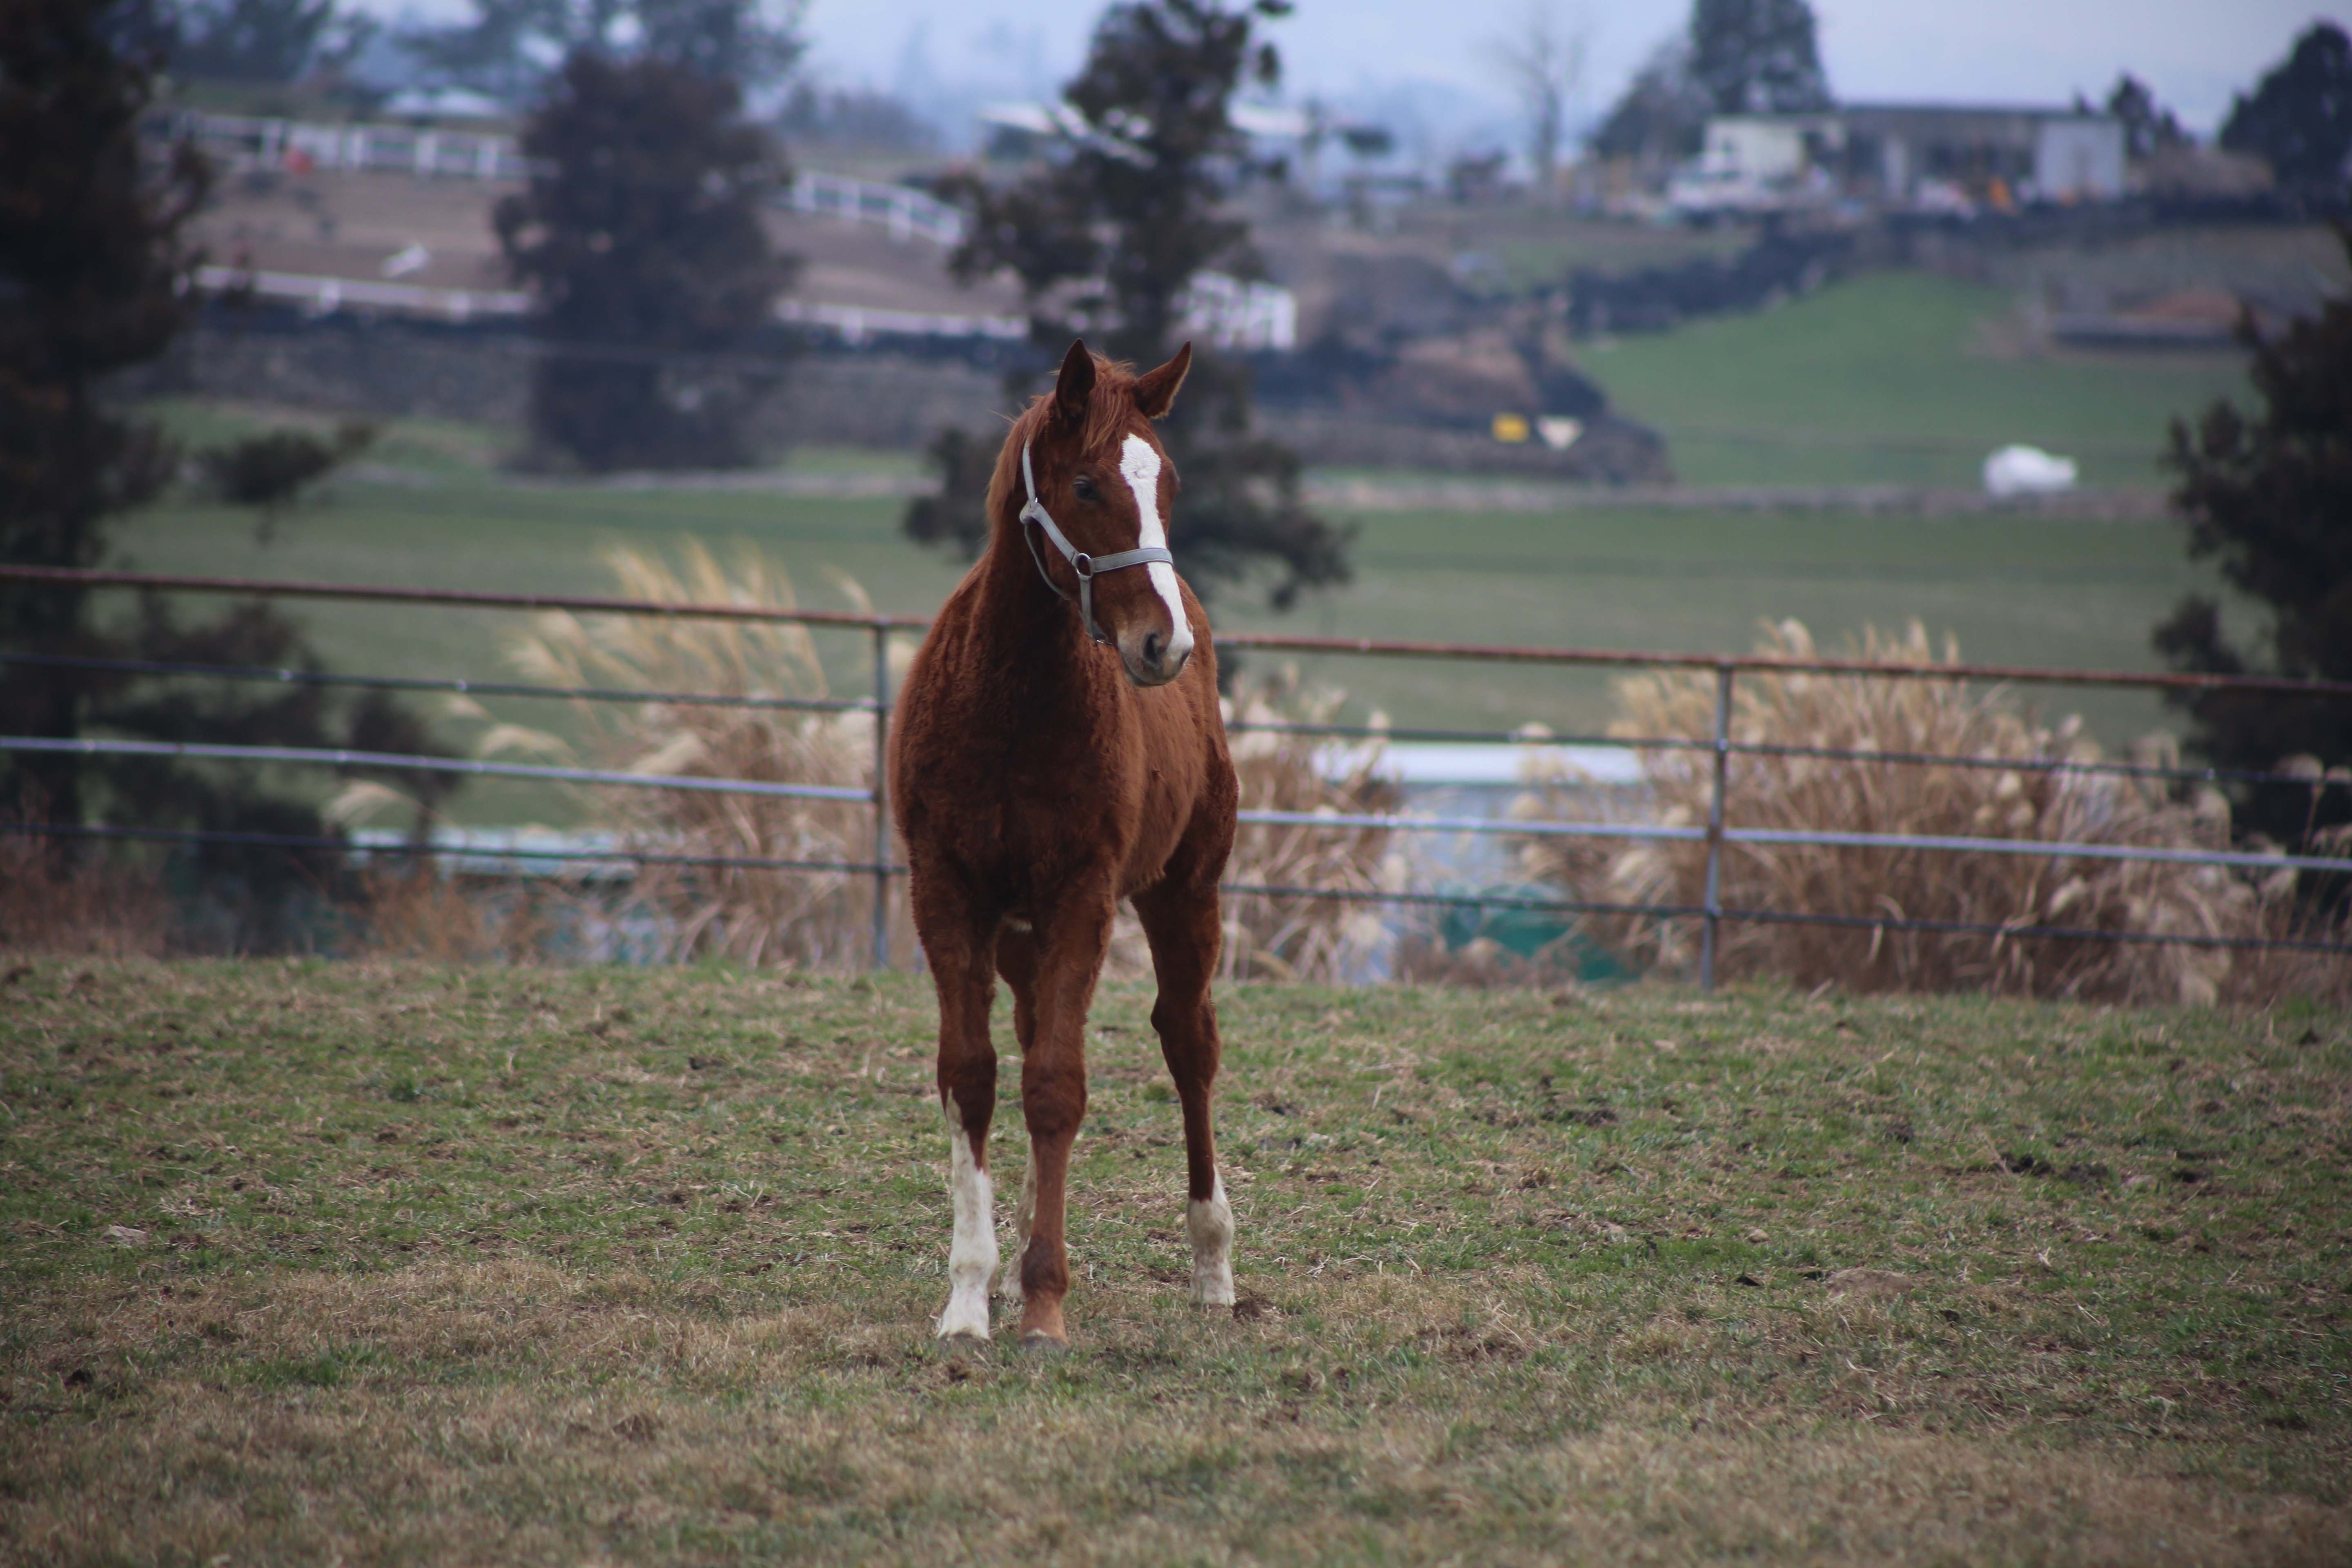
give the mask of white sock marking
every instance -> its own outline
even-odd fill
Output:
[[[1139,546],[1167,548],[1167,531],[1158,510],[1158,481],[1163,466],[1159,452],[1144,438],[1131,434],[1125,438],[1119,468],[1136,498],[1139,522]],[[1171,618],[1171,633],[1167,658],[1172,664],[1188,657],[1195,643],[1184,611],[1177,576],[1169,563],[1155,562],[1145,566],[1149,579],[1160,596]]]
[[[1218,1175],[1210,1199],[1188,1203],[1187,1227],[1194,1250],[1192,1300],[1197,1304],[1210,1306],[1232,1306],[1235,1300],[1232,1272],[1232,1244],[1235,1226],[1222,1176]]]
[[[953,1100],[942,1097],[950,1130],[950,1191],[954,1220],[950,1261],[950,1298],[937,1324],[937,1337],[967,1336],[983,1341],[990,1338],[989,1286],[999,1258],[993,1226],[992,1191],[990,1176],[975,1161],[971,1144]]]

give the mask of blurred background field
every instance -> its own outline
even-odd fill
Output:
[[[2018,441],[2077,457],[2085,484],[2148,488],[2163,482],[2154,462],[2168,421],[2198,413],[2217,395],[2242,392],[2242,370],[2235,353],[2027,350],[2020,328],[2035,301],[2000,285],[1916,271],[1858,276],[1770,311],[1694,322],[1674,332],[1622,338],[1599,346],[1588,361],[1620,405],[1668,436],[1679,478],[1696,484],[1976,484],[1986,453]]]
[[[1668,506],[1571,490],[1478,497],[1508,476],[1352,468],[1316,470],[1341,498],[1366,489],[1383,504],[1327,508],[1357,531],[1353,581],[1277,615],[1250,588],[1226,591],[1213,607],[1219,625],[1234,630],[1663,651],[1743,652],[1762,621],[1798,617],[1833,647],[1843,637],[1917,618],[1978,661],[2127,671],[2159,668],[2147,630],[2186,591],[2219,591],[2214,574],[2185,559],[2179,526],[2142,502],[2114,517],[1935,508],[1877,516],[1838,502],[1735,509],[1685,493]],[[1624,405],[1668,432],[1679,475],[1698,487],[1920,486],[1964,495],[1990,445],[2025,436],[2082,456],[2093,482],[2147,495],[2162,480],[2155,461],[2165,423],[2243,384],[2239,356],[2000,353],[2000,327],[2020,307],[2013,292],[1922,273],[1855,278],[1768,313],[1697,323],[1675,333],[1618,339],[1592,357]],[[919,456],[904,449],[814,446],[789,448],[780,464],[724,479],[535,478],[506,471],[525,437],[513,426],[412,417],[389,420],[364,463],[258,545],[247,513],[182,495],[127,522],[121,559],[144,570],[410,585],[607,593],[600,543],[750,540],[783,564],[809,608],[850,608],[845,574],[884,612],[928,616],[960,576],[960,562],[907,541],[898,527],[905,494],[927,482]],[[1381,710],[1400,725],[1499,730],[1536,721],[1566,732],[1598,730],[1609,709],[1606,675],[1420,661],[1255,655],[1256,667],[1297,661],[1310,681],[1345,690],[1352,719]],[[481,679],[501,676],[509,615],[355,605],[298,610],[337,669]],[[2053,716],[2076,710],[2112,749],[2165,721],[2155,699],[2105,690],[2034,692]],[[263,405],[181,397],[152,405],[186,440],[199,442],[316,417]],[[454,805],[461,820],[562,819],[567,808],[542,788],[481,781]],[[871,679],[862,636],[827,633],[819,642],[842,689],[862,693]],[[564,728],[558,704],[508,702],[500,715]],[[1417,486],[1471,493],[1453,510],[1410,504]],[[793,493],[826,485],[873,495]]]

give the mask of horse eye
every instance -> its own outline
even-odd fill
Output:
[[[1082,475],[1076,478],[1073,482],[1073,488],[1076,496],[1083,501],[1091,502],[1098,500],[1098,493],[1093,481],[1087,477]]]

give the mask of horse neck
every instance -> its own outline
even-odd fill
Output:
[[[1074,605],[1061,598],[1043,576],[1014,513],[995,518],[989,547],[975,569],[976,597],[971,635],[983,662],[1003,667],[1001,673],[1025,686],[1057,684],[1078,677],[1087,665],[1088,644]]]

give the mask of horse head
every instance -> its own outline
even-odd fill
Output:
[[[1049,586],[1076,603],[1087,635],[1117,648],[1129,679],[1143,689],[1167,684],[1181,676],[1195,643],[1168,545],[1166,524],[1178,479],[1151,423],[1169,412],[1192,363],[1189,342],[1165,363],[1139,376],[1096,356],[1078,340],[1066,354],[1053,395],[1041,399],[1014,425],[999,467],[995,510],[1009,510],[1015,496],[1026,495],[1016,523]]]

